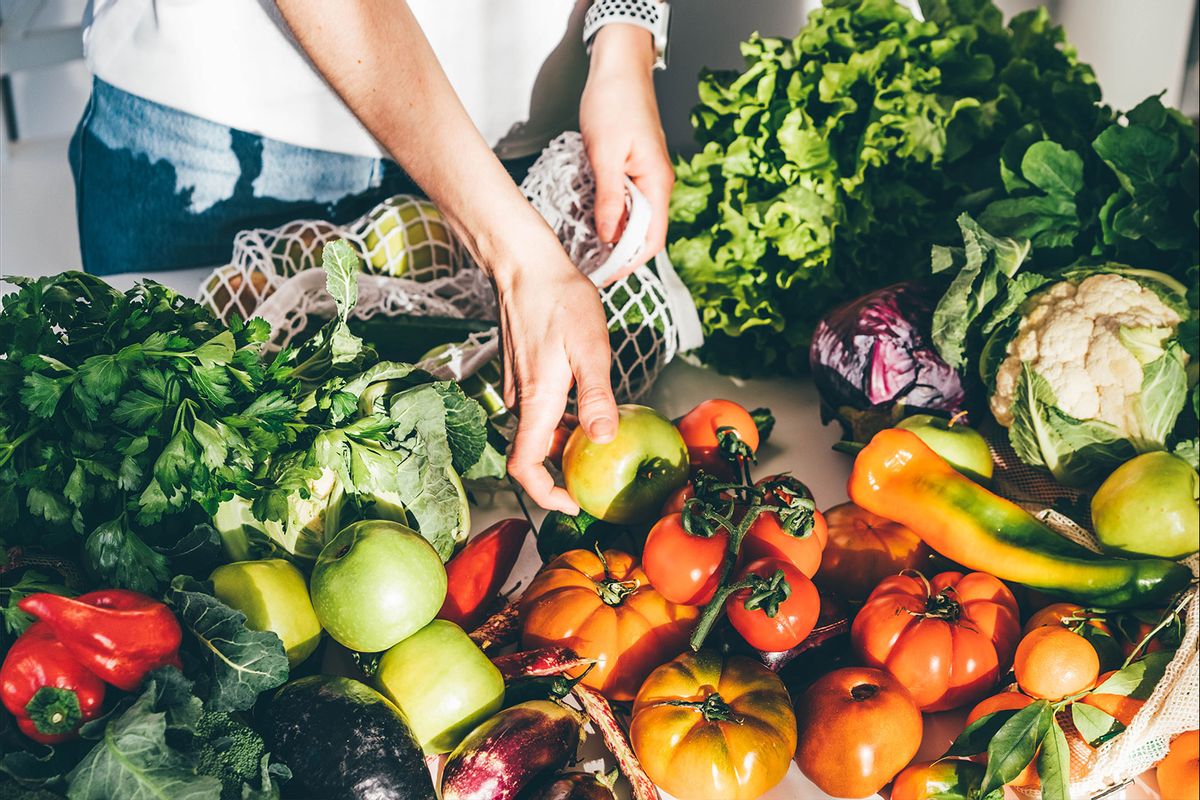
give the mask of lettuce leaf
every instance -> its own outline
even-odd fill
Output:
[[[1017,15],[1006,28],[999,10],[990,0],[926,0],[922,22],[895,0],[830,0],[812,13],[794,40],[754,36],[742,46],[744,70],[702,73],[693,120],[700,151],[676,164],[677,185],[671,203],[670,256],[697,303],[707,340],[701,357],[720,369],[743,374],[788,373],[803,369],[814,323],[834,305],[889,283],[921,275],[931,246],[955,239],[954,217],[1005,196],[1006,184],[1041,194],[1040,209],[998,207],[993,213],[1020,223],[1011,238],[1043,237],[1069,243],[1083,226],[1070,196],[1080,180],[1077,154],[1111,121],[1089,67],[1080,63],[1044,10]],[[1024,131],[1011,147],[1010,167],[998,159],[1010,137]],[[1030,144],[1052,137],[1026,158]]]

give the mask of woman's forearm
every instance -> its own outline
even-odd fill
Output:
[[[523,239],[543,244],[554,235],[530,206],[470,119],[406,3],[395,0],[346,0],[336,5],[336,24],[330,23],[331,6],[319,0],[277,0],[277,4],[290,29],[318,69],[372,134],[447,217],[449,223],[479,265],[499,283],[509,279],[505,273],[521,258],[511,243]]]

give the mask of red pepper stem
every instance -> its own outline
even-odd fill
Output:
[[[74,691],[67,689],[50,686],[43,686],[34,694],[25,707],[25,713],[39,732],[45,735],[59,735],[73,732],[82,720],[82,711],[78,697]]]

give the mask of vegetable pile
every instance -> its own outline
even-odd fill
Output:
[[[693,120],[701,151],[679,164],[671,209],[671,257],[699,307],[707,336],[703,358],[722,371],[768,375],[801,371],[815,321],[832,306],[891,282],[923,276],[930,246],[954,241],[957,213],[969,210],[993,234],[1030,238],[1049,266],[1063,266],[1084,254],[1169,272],[1179,278],[1196,263],[1197,144],[1194,125],[1152,97],[1121,118],[1101,104],[1092,70],[1080,62],[1044,9],[1019,14],[1004,27],[1000,10],[987,0],[926,0],[922,23],[904,5],[890,0],[836,0],[811,13],[801,33],[792,41],[755,36],[743,46],[745,71],[703,73]]]
[[[261,319],[222,327],[202,308],[158,284],[145,283],[122,295],[95,277],[73,272],[35,281],[16,279],[21,291],[5,299],[0,338],[7,343],[0,370],[0,522],[10,533],[9,545],[33,544],[73,559],[82,550],[84,568],[106,585],[149,592],[162,590],[173,572],[210,557],[222,542],[213,530],[214,517],[231,555],[245,558],[253,545],[273,546],[313,559],[328,533],[353,516],[343,505],[374,514],[409,512],[445,560],[469,527],[459,474],[502,475],[501,459],[488,443],[484,411],[454,384],[436,381],[404,364],[376,361],[373,351],[349,331],[345,321],[356,300],[357,255],[340,241],[325,249],[328,288],[338,303],[339,317],[302,348],[260,361],[259,350],[270,333]]]

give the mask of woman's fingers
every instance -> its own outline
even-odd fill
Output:
[[[631,176],[631,180],[647,199],[651,210],[650,222],[647,231],[644,248],[635,261],[639,265],[649,261],[665,247],[668,226],[670,198],[674,182],[674,173],[664,152],[662,158],[654,161],[652,167],[644,174]]]
[[[624,184],[626,151],[609,146],[596,145],[587,149],[595,181],[595,196],[594,215],[597,234],[602,242],[613,242],[617,237],[625,211],[625,188]]]
[[[553,478],[546,468],[544,462],[550,447],[554,431],[565,410],[568,386],[527,385],[521,386],[518,415],[518,429],[508,454],[508,472],[525,490],[531,499],[545,509],[561,511],[573,515],[578,513],[579,508],[564,489],[555,486]]]
[[[610,381],[611,355],[608,343],[605,339],[588,343],[577,348],[580,352],[572,355],[572,366],[575,378],[578,418],[588,438],[597,443],[610,442],[616,434],[618,421],[617,406]]]

